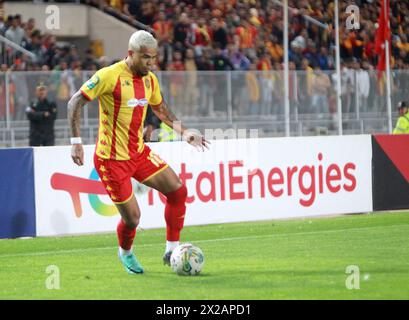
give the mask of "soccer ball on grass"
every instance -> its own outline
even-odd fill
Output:
[[[171,268],[179,275],[198,275],[202,269],[204,264],[204,254],[200,248],[189,243],[185,243],[180,245],[172,251],[171,258],[170,257]]]

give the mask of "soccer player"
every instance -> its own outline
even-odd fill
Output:
[[[166,246],[163,260],[165,264],[170,265],[170,256],[173,249],[179,245],[180,233],[183,226],[186,208],[187,189],[173,170],[143,142],[143,125],[149,103],[159,119],[174,129],[190,144],[202,150],[208,147],[209,142],[199,133],[185,128],[178,120],[163,99],[157,77],[150,71],[156,61],[157,51],[157,41],[150,33],[141,30],[136,32],[130,37],[127,57],[123,60],[98,71],[73,95],[68,104],[68,117],[71,128],[72,159],[79,167],[85,162],[82,141],[80,135],[80,117],[82,107],[89,101],[99,97],[99,128],[94,157],[94,165],[108,194],[120,212],[121,218],[117,227],[117,233],[119,245],[119,257],[127,272],[133,274],[143,273],[143,268],[133,253],[132,246],[141,214],[131,186],[131,177],[146,185],[163,193],[167,199],[165,209],[166,233]]]

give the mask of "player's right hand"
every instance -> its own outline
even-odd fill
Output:
[[[81,144],[73,144],[72,146],[71,155],[73,162],[79,166],[82,166],[84,162],[84,154],[83,145]]]

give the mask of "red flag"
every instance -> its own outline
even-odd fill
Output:
[[[390,45],[390,36],[389,11],[390,13],[389,4],[389,0],[380,0],[381,9],[380,14],[378,20],[378,28],[376,32],[375,48],[375,52],[379,55],[378,65],[377,66],[377,70],[379,71],[378,76],[382,73],[379,72],[386,70],[386,57],[385,42],[387,39]]]

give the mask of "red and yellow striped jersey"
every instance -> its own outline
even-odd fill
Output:
[[[96,152],[97,156],[105,159],[126,160],[133,158],[143,151],[144,147],[143,134],[143,126],[147,110],[148,104],[154,108],[160,105],[162,101],[162,97],[158,80],[156,76],[151,72],[147,75],[143,77],[134,76],[124,60],[101,69],[94,74],[89,80],[82,85],[81,92],[86,99],[90,100],[99,97],[99,123],[98,138],[96,144]]]

